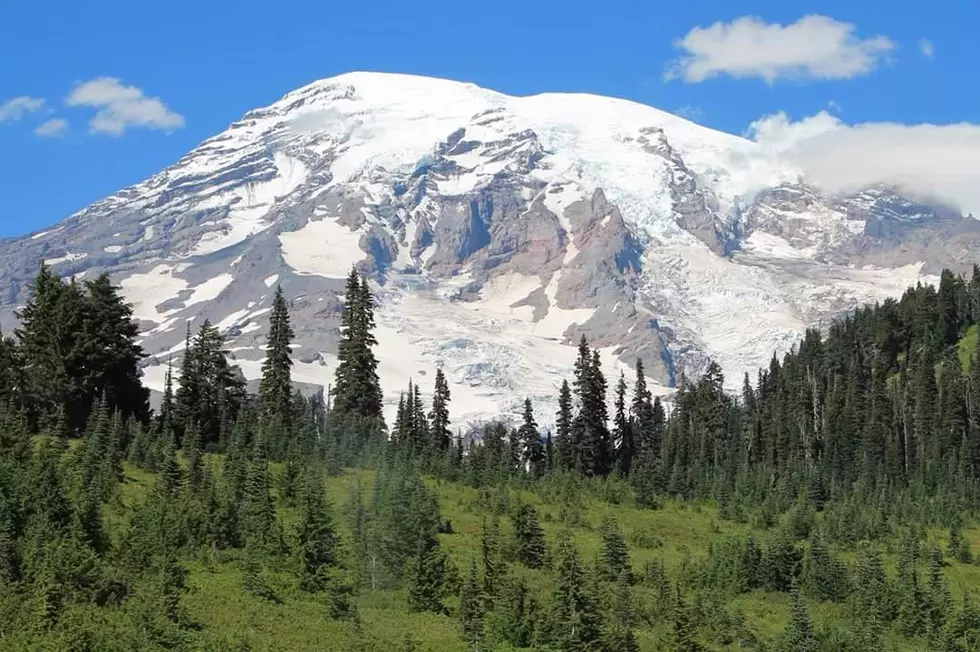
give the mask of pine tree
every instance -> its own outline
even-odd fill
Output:
[[[481,600],[480,589],[475,560],[471,560],[470,569],[461,586],[459,600],[459,614],[461,633],[463,640],[470,644],[474,650],[479,650],[484,637],[484,620],[483,601]]]
[[[373,299],[366,280],[361,277],[356,270],[352,270],[347,280],[344,310],[342,316],[341,339],[338,345],[338,364],[335,374],[332,411],[337,415],[358,417],[380,421],[382,417],[382,396],[377,369],[378,362],[371,350],[377,343],[374,333]]]
[[[89,394],[92,398],[103,395],[110,412],[118,411],[124,419],[146,420],[149,415],[149,390],[142,386],[140,364],[145,356],[142,348],[136,342],[140,334],[138,324],[133,317],[132,306],[124,301],[117,286],[112,285],[108,273],[103,273],[93,280],[85,282],[86,304],[82,338],[85,352],[85,368],[90,375],[82,381],[90,387]]]
[[[636,454],[636,444],[634,432],[635,424],[628,417],[626,406],[626,397],[627,387],[624,374],[621,372],[616,391],[614,425],[613,437],[617,444],[616,456],[618,469],[623,476],[629,476]]]
[[[86,357],[85,342],[78,336],[85,331],[86,318],[84,293],[74,280],[66,284],[44,264],[30,286],[31,297],[17,316],[22,326],[15,331],[24,368],[24,377],[28,383],[29,405],[34,424],[48,421],[59,407],[63,412],[68,432],[75,433],[84,426],[96,396],[83,380]]]
[[[408,599],[410,608],[415,611],[429,611],[437,613],[448,613],[443,601],[450,589],[448,561],[436,538],[430,535],[422,537],[419,542],[416,555],[411,563],[411,574]]]
[[[173,552],[164,555],[159,564],[158,574],[159,588],[165,616],[173,623],[179,623],[185,618],[181,603],[182,594],[186,592],[186,571],[178,561]]]
[[[494,604],[494,609],[487,618],[490,633],[493,640],[507,643],[518,648],[529,648],[534,644],[538,617],[538,605],[524,577],[517,574],[509,574],[502,583],[500,594]]]
[[[449,414],[450,391],[444,374],[441,368],[436,368],[435,385],[432,403],[432,409],[429,416],[430,422],[429,434],[435,450],[445,451],[449,448],[451,436]]]
[[[494,518],[487,522],[485,518],[482,524],[481,541],[481,551],[483,571],[483,592],[486,600],[491,606],[499,588],[498,582],[501,576],[502,569],[501,565],[499,533],[499,522]]]
[[[555,432],[555,445],[557,449],[557,455],[560,466],[564,469],[573,469],[575,465],[575,454],[572,441],[573,413],[572,392],[567,380],[563,380],[559,393],[558,402],[558,411],[556,415]]]
[[[292,382],[291,378],[292,358],[292,342],[294,335],[286,302],[281,286],[277,286],[270,317],[270,325],[266,349],[266,356],[262,364],[262,375],[259,391],[259,396],[264,418],[268,423],[276,423],[285,432],[291,432],[292,400]],[[284,444],[278,441],[276,449],[281,450]]]
[[[538,477],[544,471],[546,459],[545,452],[534,416],[532,404],[530,398],[525,398],[522,419],[522,424],[517,433],[521,454],[521,464],[525,467],[532,478]]]
[[[579,343],[578,358],[575,364],[574,390],[579,403],[579,409],[573,421],[571,431],[571,448],[573,452],[574,468],[588,475],[597,476],[604,476],[611,469],[612,453],[610,435],[607,428],[608,415],[606,404],[606,382],[602,373],[598,351],[591,350],[584,335]]]
[[[602,578],[609,582],[616,582],[623,574],[631,575],[628,546],[618,526],[611,516],[605,516],[600,528],[600,535],[602,539],[602,547],[600,551],[600,555]]]
[[[818,645],[811,620],[805,603],[799,591],[793,591],[793,605],[787,627],[780,642],[779,652],[816,652]]]
[[[188,464],[187,475],[189,488],[195,493],[199,492],[203,489],[204,471],[204,463],[200,430],[197,428],[195,423],[191,423],[185,433],[184,444],[184,449]]]
[[[678,588],[675,601],[672,633],[673,637],[673,652],[699,652],[703,649],[696,639],[696,630],[690,607],[682,597]]]
[[[581,562],[570,536],[566,533],[562,538],[557,553],[558,563],[555,590],[552,603],[553,611],[551,618],[551,637],[557,648],[567,652],[587,651],[600,644],[602,632],[602,618],[596,597],[592,592],[593,587]]]
[[[259,547],[267,547],[273,544],[275,534],[274,530],[276,522],[275,508],[269,493],[268,463],[261,435],[256,442],[253,458],[248,464],[248,470],[245,480],[241,508],[241,527],[247,541],[253,542]]]
[[[300,521],[297,533],[297,554],[300,560],[300,586],[302,590],[314,592],[324,589],[327,584],[329,570],[338,563],[338,543],[324,490],[322,479],[318,472],[310,471],[305,480],[300,510]]]
[[[610,619],[603,637],[604,646],[607,650],[619,652],[639,652],[639,646],[633,630],[634,624],[634,611],[632,603],[631,578],[630,573],[624,572],[619,578],[616,585]]]
[[[519,504],[514,517],[514,531],[515,535],[514,552],[516,559],[521,563],[530,568],[539,568],[543,565],[546,555],[546,546],[543,530],[539,522],[537,511],[533,505],[523,503]]]
[[[197,420],[197,407],[199,403],[199,386],[202,381],[197,370],[196,355],[192,334],[190,321],[186,323],[185,345],[178,380],[178,387],[174,395],[174,403],[171,418],[174,426],[182,433],[189,425]]]

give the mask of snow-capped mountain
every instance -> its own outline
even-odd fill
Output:
[[[608,375],[642,357],[652,379],[665,389],[683,372],[697,374],[710,356],[721,363],[733,387],[812,326],[856,305],[893,296],[944,267],[970,264],[980,249],[980,223],[943,207],[920,205],[887,188],[872,188],[851,197],[828,196],[748,140],[708,129],[650,107],[618,99],[576,94],[512,97],[464,83],[400,75],[352,73],[311,84],[247,115],[158,175],[96,203],[48,231],[0,243],[0,299],[7,314],[24,301],[24,290],[43,259],[62,275],[90,276],[108,270],[133,303],[144,332],[147,384],[160,390],[168,357],[180,358],[187,319],[218,323],[247,378],[258,379],[268,309],[277,283],[291,299],[296,339],[294,378],[309,385],[327,386],[332,378],[343,278],[357,264],[377,282],[380,371],[389,402],[394,403],[410,377],[427,389],[439,364],[450,379],[455,423],[514,413],[525,395],[538,402],[541,422],[550,422],[557,385],[570,371],[581,334],[603,350]]]

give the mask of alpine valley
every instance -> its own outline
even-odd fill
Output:
[[[188,320],[216,322],[247,380],[259,379],[269,309],[278,283],[288,298],[296,337],[294,379],[309,389],[328,386],[333,376],[344,279],[354,265],[369,276],[380,305],[377,311],[380,373],[389,408],[411,377],[429,391],[436,367],[445,371],[453,397],[454,425],[518,413],[526,395],[547,424],[561,379],[571,375],[577,341],[584,333],[608,363],[630,368],[638,357],[661,392],[703,371],[709,359],[719,361],[732,388],[779,352],[788,351],[806,330],[862,304],[897,296],[916,281],[935,282],[942,267],[964,272],[980,249],[980,221],[948,207],[917,202],[893,188],[874,187],[846,196],[830,196],[750,140],[714,131],[642,104],[591,95],[563,94],[512,97],[464,83],[392,74],[351,73],[311,84],[247,115],[160,173],[84,209],[47,231],[0,242],[0,315],[5,326],[14,319],[42,260],[62,276],[90,277],[107,270],[133,305],[143,333],[145,383],[162,391],[168,358],[180,359]]]

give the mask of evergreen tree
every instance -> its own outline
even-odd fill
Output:
[[[613,438],[617,444],[616,456],[618,469],[624,476],[628,476],[632,467],[636,454],[636,445],[634,431],[635,424],[628,417],[626,405],[626,397],[627,387],[624,374],[621,372],[616,389],[615,409]]]
[[[338,543],[324,490],[322,478],[317,472],[309,471],[305,480],[300,510],[300,521],[297,533],[297,554],[300,559],[300,589],[313,592],[324,589],[328,584],[330,578],[328,573],[338,562]]]
[[[480,589],[475,560],[471,560],[470,569],[461,586],[459,600],[459,615],[462,638],[475,650],[479,650],[484,637],[484,622],[483,601],[481,600]]]
[[[600,528],[600,535],[602,539],[602,547],[600,551],[601,570],[603,579],[609,582],[615,582],[625,574],[631,578],[631,571],[627,544],[618,526],[611,516],[605,516]]]
[[[500,554],[499,523],[494,517],[487,523],[485,518],[482,524],[481,541],[481,552],[483,571],[483,593],[488,604],[492,605],[493,601],[497,594],[499,587],[498,582],[501,576],[502,568],[502,562]]]
[[[639,652],[639,646],[633,630],[634,624],[634,611],[632,603],[631,578],[630,573],[624,572],[617,581],[610,618],[603,639],[605,649],[618,652]]]
[[[292,358],[292,342],[294,335],[286,302],[281,286],[277,286],[270,317],[270,325],[266,349],[266,356],[262,364],[262,375],[259,392],[264,418],[271,423],[277,423],[283,432],[291,432],[292,400],[292,382],[291,378]]]
[[[543,530],[539,522],[537,511],[533,505],[522,503],[517,508],[514,519],[514,530],[515,536],[514,551],[516,559],[521,563],[530,568],[539,568],[543,565],[546,555],[546,546]]]
[[[341,339],[338,345],[338,364],[335,375],[332,410],[335,414],[377,420],[382,420],[382,396],[377,369],[378,362],[371,349],[378,343],[373,333],[374,323],[374,311],[373,300],[366,280],[359,275],[356,270],[352,270],[347,280],[344,310],[342,316]]]
[[[520,648],[532,647],[535,640],[538,614],[538,605],[524,577],[517,574],[508,574],[503,581],[499,596],[494,605],[494,610],[488,617],[489,630],[493,639]]]
[[[429,416],[430,422],[429,434],[435,450],[446,451],[449,447],[451,438],[449,412],[450,391],[444,374],[441,368],[436,368],[435,385],[432,403],[432,409]]]
[[[275,510],[269,491],[268,463],[261,435],[256,442],[253,458],[248,464],[248,470],[245,480],[241,508],[241,527],[247,541],[253,542],[257,547],[268,547],[274,543],[276,519]]]
[[[521,454],[521,464],[525,467],[532,478],[538,477],[544,471],[546,459],[545,452],[534,416],[532,404],[530,398],[525,398],[522,419],[522,424],[517,433]]]
[[[572,392],[567,380],[563,380],[559,393],[558,402],[558,411],[556,415],[555,434],[555,442],[561,467],[565,469],[572,469],[575,465],[575,454],[572,441],[573,413]]]
[[[783,652],[816,652],[818,645],[811,620],[804,601],[799,591],[794,591],[792,608],[789,622],[781,640],[779,650]]]
[[[673,625],[673,652],[699,652],[703,649],[696,639],[696,630],[690,607],[683,599],[678,589],[675,603]]]
[[[551,629],[551,638],[557,649],[567,652],[584,652],[598,646],[601,640],[603,623],[596,596],[592,592],[592,585],[582,564],[570,536],[566,534],[562,538],[557,553],[558,562],[555,593],[552,600]]]
[[[408,601],[411,609],[415,611],[429,611],[437,613],[447,613],[443,600],[450,590],[450,572],[447,558],[435,537],[430,535],[420,538],[417,552],[412,562]]]

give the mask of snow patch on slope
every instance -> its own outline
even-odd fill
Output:
[[[315,221],[311,220],[299,231],[283,233],[279,236],[283,258],[287,264],[300,274],[322,276],[332,278],[345,278],[350,272],[354,264],[364,257],[359,245],[361,234],[350,229],[329,218]]]

